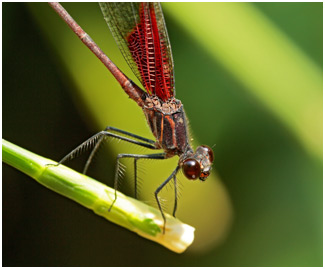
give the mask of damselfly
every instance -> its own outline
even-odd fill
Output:
[[[95,153],[105,137],[112,137],[147,148],[155,150],[163,150],[163,153],[147,154],[118,154],[114,182],[115,198],[109,210],[112,208],[117,198],[118,173],[121,159],[126,158],[134,158],[135,196],[137,196],[137,162],[141,159],[166,159],[178,155],[180,160],[171,175],[155,190],[155,197],[164,222],[163,229],[165,233],[166,220],[158,194],[170,181],[174,180],[175,196],[173,215],[175,217],[177,206],[177,187],[176,176],[181,168],[188,179],[205,181],[209,175],[214,157],[212,149],[204,145],[200,146],[194,151],[191,146],[186,117],[181,101],[175,98],[174,67],[171,48],[160,3],[150,3],[146,2],[140,3],[112,3],[100,3],[100,7],[107,23],[125,59],[145,89],[145,92],[120,71],[116,65],[105,55],[95,43],[67,13],[58,3],[51,3],[51,5],[68,24],[80,38],[106,66],[120,84],[129,97],[135,101],[143,110],[148,124],[156,140],[152,140],[112,127],[107,127],[87,140],[63,158],[59,163],[63,163],[89,144],[95,145],[87,161],[83,172],[86,173]]]

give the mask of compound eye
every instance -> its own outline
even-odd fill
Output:
[[[182,165],[184,175],[185,175],[188,179],[193,180],[197,179],[200,175],[201,169],[200,165],[198,161],[194,159],[186,159],[183,163],[183,167]]]
[[[212,150],[209,146],[204,145],[200,147],[202,148],[202,149],[208,153],[210,162],[212,163],[214,159],[214,154]]]

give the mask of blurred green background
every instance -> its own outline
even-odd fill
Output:
[[[196,224],[199,244],[180,256],[104,220],[72,202],[44,188],[10,167],[3,164],[3,266],[322,266],[322,189],[322,95],[323,3],[162,3],[174,55],[177,97],[184,104],[196,142],[214,146],[215,159],[214,170],[208,189],[202,184],[191,184],[193,191],[188,193],[186,182],[182,183],[185,189],[180,199],[179,214],[190,224],[203,218],[203,223]],[[43,156],[59,160],[71,149],[107,125],[118,127],[143,135],[149,134],[145,126],[141,110],[131,103],[101,64],[81,43],[46,3],[3,3],[3,126],[3,138]],[[112,38],[96,3],[63,4],[70,13],[123,71],[130,73]],[[110,150],[101,152],[90,172],[91,176],[106,182],[114,172],[116,152],[130,149],[138,153],[137,148],[110,141]],[[149,180],[159,172],[158,183],[165,177],[162,167],[173,167],[175,160],[162,164],[145,163],[142,192],[152,195],[141,199],[151,202],[153,193],[145,188]],[[80,170],[85,155],[70,165]],[[201,240],[208,235],[211,239],[206,245]],[[122,191],[132,194],[126,183]],[[206,226],[207,235],[200,235]]]

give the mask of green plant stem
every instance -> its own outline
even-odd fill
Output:
[[[184,251],[194,240],[194,228],[188,225],[183,223],[167,214],[166,231],[164,235],[162,232],[162,227],[163,223],[161,215],[159,211],[139,201],[117,192],[117,199],[110,212],[108,210],[114,199],[114,189],[111,188],[85,175],[79,173],[63,165],[59,165],[53,161],[35,154],[17,146],[3,139],[2,146],[3,161],[31,177],[44,186],[62,195],[71,199],[110,221],[139,234],[141,236],[156,242],[175,252],[180,253]]]

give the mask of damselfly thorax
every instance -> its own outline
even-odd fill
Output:
[[[164,150],[167,159],[176,155],[182,156],[185,152],[192,151],[190,144],[188,133],[187,122],[186,116],[183,107],[182,103],[178,100],[174,98],[169,99],[165,102],[161,101],[157,96],[148,96],[145,101],[143,109],[145,115],[148,123],[152,132],[156,139],[156,147]]]

